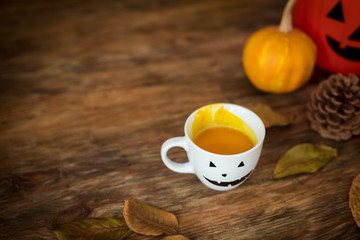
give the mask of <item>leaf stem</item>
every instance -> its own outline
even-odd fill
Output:
[[[284,9],[279,27],[279,31],[285,33],[289,33],[293,31],[292,16],[292,11],[295,4],[296,0],[288,0],[288,1]]]

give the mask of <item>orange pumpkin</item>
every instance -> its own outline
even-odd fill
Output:
[[[360,8],[360,0],[298,0],[294,6],[293,19],[293,24],[311,37],[315,43],[318,49],[316,64],[318,67],[330,72],[346,74],[353,73],[360,76],[360,16],[359,12]]]
[[[307,35],[301,31],[292,27],[292,9],[296,0],[289,0],[284,10],[280,26],[269,26],[259,30],[250,36],[245,45],[243,53],[243,63],[245,72],[253,85],[262,91],[274,93],[285,93],[294,91],[304,85],[310,78],[314,68],[316,57],[316,47],[312,40]]]

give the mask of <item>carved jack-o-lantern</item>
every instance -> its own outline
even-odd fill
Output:
[[[360,0],[297,0],[293,12],[293,22],[294,26],[302,30],[310,36],[318,47],[318,54],[316,63],[318,67],[331,72],[339,72],[344,74],[353,73],[360,75]]]

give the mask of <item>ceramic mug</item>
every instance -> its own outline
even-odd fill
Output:
[[[265,135],[265,128],[263,122],[255,113],[244,107],[233,104],[224,103],[222,104],[214,104],[202,107],[192,113],[186,120],[184,128],[185,136],[171,138],[165,141],[161,148],[161,158],[165,165],[171,170],[180,173],[188,173],[195,174],[201,182],[211,189],[222,191],[230,190],[240,185],[248,178],[255,168],[258,162],[261,152]],[[229,112],[244,121],[253,131],[256,137],[254,145],[250,150],[241,153],[229,155],[216,154],[202,149],[195,144],[192,138],[192,127],[196,113],[200,110],[210,106],[216,106],[221,106]],[[181,147],[187,152],[188,162],[180,163],[172,161],[167,155],[168,151],[174,147]]]

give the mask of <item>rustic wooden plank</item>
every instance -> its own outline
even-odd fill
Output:
[[[284,95],[265,94],[259,91],[250,84],[243,70],[241,57],[243,45],[250,34],[261,27],[279,22],[285,0],[234,1],[206,0],[195,1],[135,0],[80,1],[76,0],[54,1],[42,0],[34,2],[17,0],[2,1],[0,9],[0,101],[0,239],[56,239],[53,230],[68,221],[86,216],[94,210],[112,203],[121,208],[125,199],[133,198],[174,213],[179,219],[180,233],[192,239],[359,239],[360,231],[354,222],[348,204],[348,194],[352,180],[359,172],[359,137],[343,142],[336,142],[324,139],[310,128],[305,115],[309,95],[321,80],[330,74],[317,69],[309,83],[298,91]],[[198,107],[215,102],[229,102],[244,105],[259,102],[265,103],[282,113],[296,115],[290,126],[268,128],[261,159],[255,171],[243,185],[229,192],[217,192],[206,188],[192,175],[171,172],[162,164],[159,153],[161,144],[168,138],[183,135],[183,125],[188,115]],[[315,174],[305,174],[278,180],[272,179],[272,172],[279,157],[294,145],[305,142],[326,144],[337,148],[340,155]],[[174,148],[169,154],[179,162],[186,161],[185,152]],[[129,239],[159,239],[163,238],[134,235]]]

